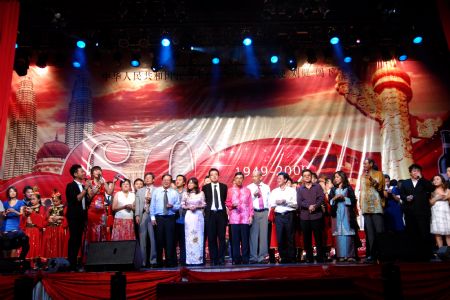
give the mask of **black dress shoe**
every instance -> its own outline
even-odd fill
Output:
[[[364,261],[364,263],[370,264],[375,263],[375,259],[372,257],[371,256],[367,257]]]

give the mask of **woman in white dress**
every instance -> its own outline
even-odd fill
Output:
[[[445,236],[446,241],[447,245],[450,245],[450,189],[448,189],[446,185],[445,180],[442,175],[435,175],[432,182],[435,188],[434,192],[431,195],[430,201],[432,217],[431,220],[431,233],[435,235],[436,242],[438,247],[443,247],[443,240],[442,236]]]
[[[131,190],[131,184],[130,180],[126,179],[120,184],[122,190],[115,194],[113,201],[112,208],[115,213],[114,217],[114,221],[111,240],[115,241],[126,240],[135,240],[135,236],[133,218],[134,213],[133,209],[135,201],[135,194]]]
[[[183,193],[182,202],[182,208],[187,210],[185,217],[185,230],[186,252],[186,265],[200,265],[204,263],[203,253],[204,239],[204,223],[203,208],[206,206],[204,193],[200,190],[197,178],[193,177],[188,180],[187,191]]]

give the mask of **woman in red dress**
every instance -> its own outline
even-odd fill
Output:
[[[26,258],[31,259],[34,263],[38,258],[42,257],[42,240],[43,230],[45,223],[45,211],[44,207],[40,203],[41,196],[35,187],[31,196],[31,206],[27,207],[24,207],[23,213],[21,217],[21,225],[22,229],[29,238],[30,249],[28,253]]]
[[[48,258],[63,257],[67,257],[67,235],[66,237],[67,225],[68,225],[65,216],[66,208],[62,203],[61,194],[58,192],[56,190],[52,196],[52,206],[48,209],[47,213],[46,228],[43,237],[43,243],[44,257]]]
[[[102,176],[102,169],[98,166],[94,166],[91,170],[91,179],[88,183],[88,187],[90,202],[88,210],[86,237],[87,243],[92,242],[107,241],[107,220],[108,216],[107,214],[105,193],[112,194],[117,177],[114,179],[112,184],[107,184]]]

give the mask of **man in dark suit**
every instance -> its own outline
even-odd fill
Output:
[[[67,184],[65,193],[67,204],[67,211],[66,215],[68,223],[69,231],[70,235],[68,243],[68,258],[71,270],[76,270],[77,266],[77,257],[82,244],[82,237],[87,216],[87,204],[88,187],[85,187],[82,182],[86,176],[85,172],[80,165],[76,164],[70,167],[70,173],[74,180]]]
[[[205,230],[207,234],[209,251],[212,265],[224,265],[225,249],[226,248],[225,241],[225,235],[227,223],[227,215],[225,203],[227,196],[227,185],[218,182],[219,176],[219,171],[213,167],[209,172],[211,183],[204,185],[202,189],[205,195],[206,206],[205,209]]]
[[[411,178],[404,181],[401,186],[400,191],[400,196],[402,201],[402,205],[405,217],[405,223],[406,231],[410,237],[414,240],[414,245],[420,255],[420,258],[426,260],[430,258],[432,254],[432,238],[430,232],[430,226],[431,210],[429,202],[430,195],[433,190],[432,184],[421,176],[422,167],[416,164],[412,164],[409,168]]]

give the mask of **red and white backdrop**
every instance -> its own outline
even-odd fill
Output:
[[[64,191],[65,185],[72,180],[68,170],[73,163],[80,163],[87,171],[96,164],[105,170],[104,177],[111,180],[116,173],[122,173],[133,180],[152,170],[157,176],[159,184],[162,173],[184,174],[188,177],[195,176],[202,180],[212,166],[221,171],[221,181],[231,185],[233,175],[237,170],[249,175],[257,168],[263,171],[264,181],[274,187],[276,174],[281,171],[289,173],[295,181],[300,178],[302,168],[307,168],[330,175],[337,170],[344,170],[357,188],[364,158],[373,157],[384,172],[398,179],[408,178],[408,165],[414,162],[424,165],[426,178],[439,173],[438,161],[443,152],[442,136],[449,133],[449,105],[450,93],[441,76],[418,61],[399,62],[390,61],[370,64],[363,75],[344,74],[338,67],[329,65],[303,65],[293,72],[288,71],[283,78],[250,79],[240,76],[224,78],[218,81],[199,76],[182,77],[162,72],[154,73],[147,69],[109,68],[93,65],[88,71],[50,67],[43,69],[31,66],[26,77],[18,77],[14,72],[9,100],[9,113],[5,136],[0,140],[4,144],[0,190],[3,200],[7,186],[14,185],[21,191],[25,185],[37,185],[44,197],[50,196],[54,188]],[[246,183],[252,181],[248,175]]]

